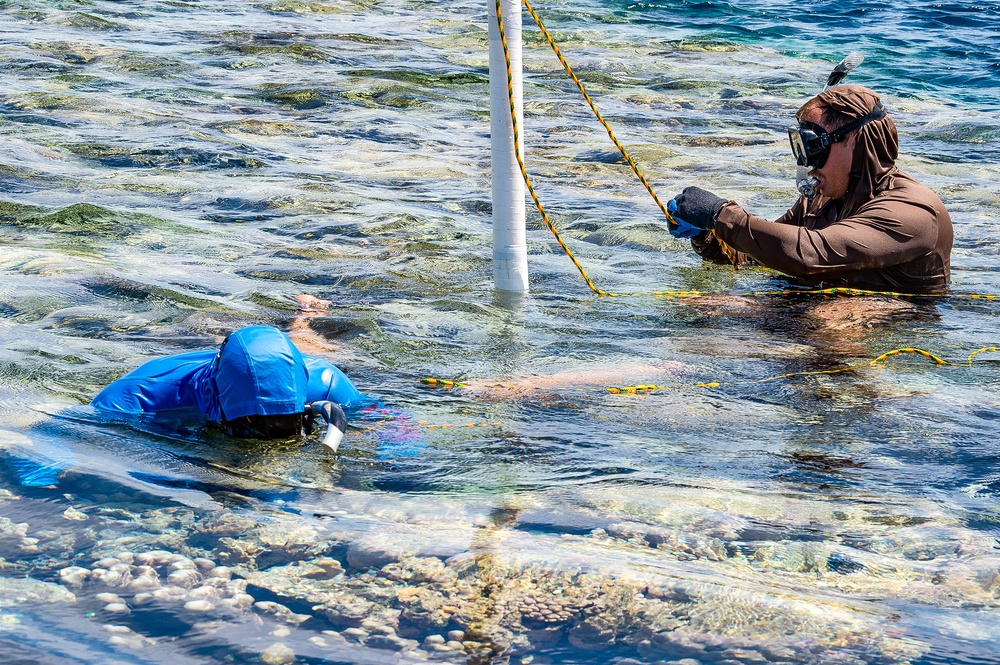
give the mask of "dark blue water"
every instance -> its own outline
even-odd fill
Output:
[[[803,58],[832,57],[858,50],[866,55],[863,78],[871,87],[901,96],[931,96],[983,111],[996,110],[1000,95],[1000,51],[997,46],[1000,5],[987,2],[954,3],[921,0],[906,3],[878,2],[605,2],[601,4],[627,23],[655,25],[659,31],[667,26],[687,39],[738,43],[768,48],[789,56]]]

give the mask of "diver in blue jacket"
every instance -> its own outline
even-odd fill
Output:
[[[179,422],[208,421],[229,435],[245,438],[278,439],[310,434],[318,419],[329,423],[322,443],[336,452],[348,425],[345,410],[365,425],[378,426],[379,458],[414,456],[424,447],[417,427],[406,412],[385,405],[359,391],[337,367],[318,357],[301,353],[288,336],[274,327],[257,325],[233,331],[217,350],[194,351],[150,360],[104,388],[90,404],[102,416],[134,423],[140,430],[175,431]],[[3,456],[24,487],[55,487],[62,471],[76,466],[80,462],[73,449],[50,437],[39,437],[18,454]],[[137,466],[137,474],[150,475]]]
[[[336,452],[348,424],[343,408],[357,407],[363,400],[362,394],[337,367],[319,358],[301,353],[287,335],[273,327],[259,325],[239,329],[227,336],[218,350],[195,351],[151,360],[106,387],[92,400],[91,405],[105,414],[117,416],[136,416],[181,410],[196,411],[231,435],[246,438],[283,438],[310,433],[316,420],[321,419],[329,424],[322,443]]]

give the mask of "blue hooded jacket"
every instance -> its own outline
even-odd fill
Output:
[[[270,326],[251,326],[234,331],[217,351],[210,350],[185,353],[151,360],[109,385],[92,400],[91,405],[101,413],[114,417],[143,416],[183,409],[219,423],[247,415],[281,415],[301,412],[312,402],[330,400],[369,425],[379,425],[376,434],[381,458],[417,455],[425,446],[417,426],[406,412],[386,406],[360,392],[340,370],[325,360],[300,353],[285,334]],[[6,457],[24,487],[57,485],[60,472],[75,465],[78,459],[72,449],[49,437],[34,442],[27,455]]]
[[[211,421],[222,422],[249,415],[283,415],[303,412],[306,405],[316,401],[329,400],[347,409],[362,402],[362,394],[339,369],[324,360],[300,353],[287,335],[270,326],[250,326],[232,332],[217,351],[195,351],[151,360],[106,387],[90,402],[95,408],[111,414],[134,415],[178,409],[197,409]]]

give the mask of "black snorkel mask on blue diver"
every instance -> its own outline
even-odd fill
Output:
[[[221,423],[220,428],[226,434],[237,438],[256,439],[282,439],[311,434],[317,421],[322,420],[328,425],[321,443],[333,452],[337,451],[346,431],[348,422],[343,409],[336,403],[329,401],[318,401],[305,405],[305,412],[283,415],[259,416],[246,416]]]

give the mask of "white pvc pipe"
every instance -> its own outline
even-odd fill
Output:
[[[497,24],[495,0],[486,0],[489,7],[490,94],[491,104],[491,141],[494,278],[495,286],[498,290],[524,292],[528,290],[527,250],[525,232],[525,185],[513,148],[513,130],[508,92],[507,66]],[[511,78],[519,134],[523,134],[522,54],[521,35],[522,25],[521,0],[500,0],[501,11],[511,67]],[[523,142],[518,136],[518,145],[523,159]]]

